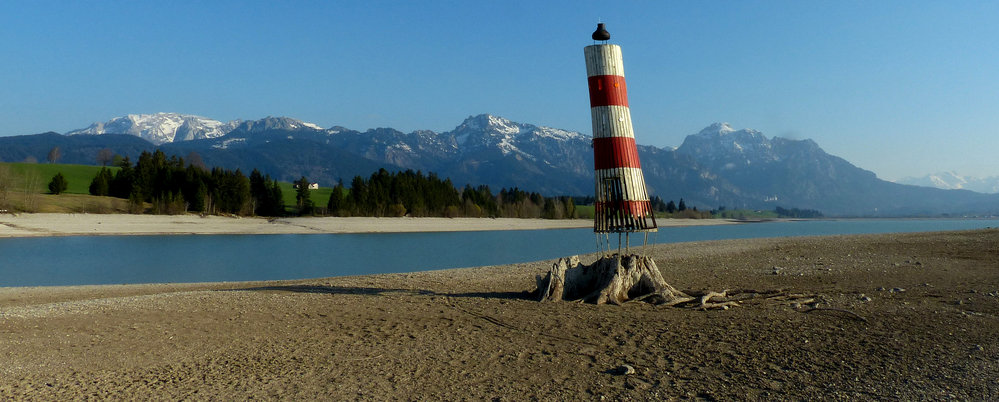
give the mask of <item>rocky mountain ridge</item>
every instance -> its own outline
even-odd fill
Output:
[[[387,127],[360,132],[343,127],[327,128],[285,117],[216,124],[205,120],[176,122],[175,116],[167,114],[141,119],[114,120],[89,136],[79,129],[66,136],[50,134],[0,138],[0,161],[19,161],[29,157],[41,160],[55,143],[64,148],[64,163],[94,163],[94,155],[101,145],[125,156],[139,149],[158,149],[182,157],[196,152],[208,165],[249,170],[257,168],[281,180],[293,181],[304,175],[326,187],[340,180],[348,183],[355,175],[366,176],[380,168],[421,170],[450,178],[456,186],[487,184],[494,189],[515,187],[548,195],[591,195],[593,190],[593,153],[589,135],[517,122],[486,114],[471,116],[449,131],[439,133],[423,130],[405,133]],[[768,209],[778,206],[821,210],[828,215],[880,216],[999,213],[999,197],[962,190],[942,190],[891,183],[822,150],[814,141],[768,137],[753,129],[735,129],[724,123],[715,123],[688,137],[678,148],[637,147],[650,194],[704,208],[714,207]],[[170,127],[176,127],[171,141],[158,145],[139,139],[157,132],[167,139]],[[109,135],[117,129],[127,135]],[[164,122],[159,127],[149,121]]]
[[[226,123],[198,116],[173,113],[156,113],[154,114],[129,114],[125,116],[112,118],[106,122],[95,122],[86,128],[69,131],[65,135],[89,135],[122,134],[137,136],[156,145],[172,142],[221,137],[233,130],[241,121],[237,120]]]

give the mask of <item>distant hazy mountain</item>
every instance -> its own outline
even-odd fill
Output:
[[[749,129],[735,130],[725,123],[716,123],[704,129],[697,134],[688,136],[676,152],[687,155],[702,164],[707,170],[723,178],[739,191],[748,205],[791,205],[830,212],[843,212],[847,209],[874,212],[875,205],[868,206],[863,204],[873,201],[873,195],[860,189],[875,189],[886,192],[891,192],[884,186],[892,184],[877,179],[874,173],[856,167],[843,159],[827,154],[813,140],[792,140],[778,137],[768,138],[757,131]]]
[[[54,147],[59,147],[61,155],[59,163],[96,165],[97,161],[97,155],[101,149],[108,148],[118,155],[131,157],[133,161],[145,150],[150,150],[155,148],[154,144],[133,135],[68,136],[52,132],[42,134],[0,137],[0,161],[7,162],[19,162],[30,160],[45,162],[49,151]]]
[[[517,122],[487,114],[471,116],[449,131],[439,133],[425,130],[404,133],[387,127],[360,132],[342,127],[327,128],[285,117],[225,123],[193,116],[162,113],[154,115],[130,115],[63,136],[52,133],[17,137],[0,137],[0,161],[20,161],[29,156],[42,161],[53,144],[62,147],[65,163],[94,163],[97,150],[105,146],[120,154],[133,156],[142,150],[162,149],[166,153],[185,157],[195,151],[208,165],[249,170],[257,168],[278,179],[289,181],[305,176],[327,187],[342,179],[346,184],[356,175],[367,177],[379,168],[420,170],[451,178],[455,186],[486,184],[496,190],[513,187],[549,195],[591,195],[593,191],[593,152],[589,135]],[[688,205],[711,209],[716,207],[770,209],[776,206],[816,209],[828,215],[879,216],[958,214],[999,214],[999,195],[905,185],[878,179],[874,174],[822,150],[814,141],[767,137],[753,129],[736,129],[718,122],[690,136],[677,148],[637,146],[649,192],[666,200],[683,198]]]
[[[983,178],[979,178],[968,176],[961,176],[954,172],[943,172],[920,177],[907,177],[896,181],[901,184],[905,184],[943,189],[963,189],[983,193],[999,193],[999,176]]]

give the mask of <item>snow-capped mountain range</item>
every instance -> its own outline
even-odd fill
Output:
[[[62,163],[94,164],[98,151],[105,148],[134,160],[141,152],[159,149],[170,155],[188,157],[195,153],[208,165],[250,171],[256,168],[280,180],[291,181],[304,176],[325,186],[357,176],[366,177],[381,168],[392,170],[419,170],[450,178],[455,185],[488,185],[494,190],[515,187],[548,195],[591,195],[593,190],[593,152],[588,134],[517,122],[487,114],[469,117],[448,132],[421,130],[405,133],[389,128],[358,131],[339,126],[328,128],[286,117],[270,117],[259,120],[224,122],[191,115],[159,113],[123,116],[62,135],[55,133],[0,138],[0,161],[43,160],[54,145],[63,149]],[[687,137],[678,148],[637,145],[649,194],[705,208],[713,207],[768,209],[778,206],[820,210],[828,215],[868,216],[999,213],[999,196],[968,191],[943,190],[888,182],[840,158],[826,153],[814,141],[769,137],[753,129],[736,129],[725,123],[715,123]]]
[[[526,153],[519,149],[516,144],[523,141],[544,140],[562,141],[573,140],[589,140],[589,137],[580,133],[547,127],[541,127],[528,124],[516,123],[504,118],[486,114],[470,117],[448,134],[454,138],[458,146],[485,147],[494,147],[498,149],[505,155],[516,153],[529,158],[535,158],[535,156]]]
[[[96,122],[86,128],[69,131],[65,135],[85,135],[124,134],[135,135],[156,145],[183,141],[220,138],[236,130],[253,133],[269,130],[286,130],[293,131],[306,129],[325,131],[331,135],[351,131],[341,127],[335,127],[327,130],[315,124],[287,117],[269,117],[254,121],[235,120],[227,122],[223,122],[199,116],[174,113],[157,113],[153,114],[129,114],[125,116],[112,118],[106,122]],[[521,152],[514,144],[516,139],[532,136],[557,140],[582,139],[584,135],[576,132],[513,122],[504,118],[485,114],[468,118],[451,133],[455,138],[455,146],[495,146],[505,154]],[[472,136],[472,132],[486,134]],[[423,131],[418,134],[436,133]]]
[[[370,129],[362,132],[339,126],[323,129],[316,125],[285,117],[269,117],[262,120],[241,122],[224,136],[191,141],[177,141],[161,144],[161,149],[180,155],[198,151],[210,165],[214,159],[232,161],[232,154],[239,154],[246,165],[236,167],[251,169],[274,161],[274,172],[298,170],[323,183],[349,179],[356,174],[366,175],[380,167],[412,169],[435,173],[452,178],[457,183],[486,184],[495,187],[529,188],[539,192],[557,194],[591,192],[592,183],[585,178],[592,173],[592,153],[589,136],[576,132],[516,122],[497,116],[483,114],[469,117],[452,130],[440,133],[424,130],[405,133],[389,128]],[[305,167],[310,154],[317,162]],[[287,178],[282,174],[272,173],[282,180]],[[288,173],[294,175],[296,180],[303,173]],[[292,147],[299,155],[290,155]],[[561,176],[565,180],[552,180]]]
[[[125,134],[137,136],[156,145],[160,145],[196,140],[215,140],[210,147],[217,149],[228,149],[235,145],[247,143],[246,135],[268,131],[317,131],[332,137],[326,143],[339,143],[370,158],[381,159],[387,162],[401,164],[413,159],[414,153],[434,153],[436,157],[492,149],[497,150],[503,155],[512,155],[536,161],[537,156],[520,148],[533,143],[548,141],[554,143],[569,141],[588,141],[589,137],[577,132],[514,122],[504,118],[486,114],[470,117],[452,131],[443,133],[422,130],[407,134],[390,129],[375,129],[362,133],[342,127],[325,129],[315,124],[287,117],[269,117],[253,121],[236,120],[225,123],[199,116],[174,113],[157,113],[153,114],[132,114],[93,124],[87,128],[69,131],[65,135],[84,135]],[[360,135],[364,138],[351,138]]]
[[[65,135],[83,135],[126,134],[135,135],[156,145],[178,141],[182,141],[220,137],[226,135],[239,125],[243,121],[237,120],[226,123],[198,116],[173,113],[157,113],[153,114],[129,114],[125,116],[112,118],[106,122],[97,122],[84,129],[71,130]]]
[[[937,188],[942,189],[961,189],[990,194],[999,193],[999,176],[980,178],[960,175],[952,171],[932,174],[922,177],[906,177],[898,180],[897,183],[903,184]]]

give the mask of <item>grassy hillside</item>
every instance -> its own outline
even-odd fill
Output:
[[[97,166],[30,163],[0,163],[0,210],[51,213],[126,213],[127,202],[109,197],[100,197],[90,196],[88,190],[91,181],[101,168]],[[48,184],[57,173],[62,173],[69,185],[66,193],[57,196],[48,194]]]
[[[89,194],[89,186],[92,180],[100,170],[101,166],[36,163],[0,163],[0,166],[7,166],[11,174],[12,185],[13,189],[23,191],[25,186],[39,193],[48,193],[48,184],[57,173],[62,173],[68,183],[67,194]],[[112,172],[117,171],[118,167],[113,167]]]
[[[6,194],[0,194],[0,210],[64,213],[127,213],[127,201],[110,197],[97,197],[89,195],[89,184],[102,167],[98,166],[36,163],[0,163],[0,187],[6,183]],[[62,173],[68,183],[68,190],[59,196],[49,194],[47,185],[57,173]],[[290,213],[294,211],[296,191],[292,183],[280,182],[284,201]],[[332,192],[332,188],[322,188],[310,191],[310,197],[316,207],[325,207]],[[114,167],[111,171],[115,172],[120,168]]]

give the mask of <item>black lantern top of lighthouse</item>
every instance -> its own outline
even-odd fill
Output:
[[[608,31],[604,27],[604,23],[598,23],[597,29],[596,29],[591,36],[594,41],[606,41],[610,39],[610,35]]]

